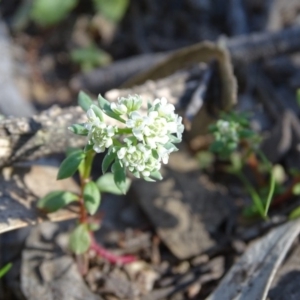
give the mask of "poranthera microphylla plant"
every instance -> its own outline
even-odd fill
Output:
[[[74,124],[68,128],[75,134],[87,136],[87,143],[84,149],[72,149],[68,151],[67,156],[60,166],[57,179],[63,179],[73,176],[78,170],[80,181],[80,193],[76,194],[66,191],[54,191],[38,201],[38,207],[47,212],[55,212],[71,202],[78,202],[80,209],[78,224],[70,237],[70,248],[76,254],[81,254],[91,249],[111,262],[127,263],[135,259],[131,256],[116,256],[106,250],[96,243],[93,236],[94,222],[92,217],[98,209],[101,201],[101,192],[109,192],[118,194],[127,192],[130,182],[126,177],[127,173],[147,181],[162,180],[160,172],[161,165],[168,163],[169,155],[177,149],[174,144],[181,141],[184,128],[181,117],[175,114],[175,107],[164,98],[156,99],[153,103],[149,103],[143,115],[141,110],[143,99],[137,95],[119,98],[116,102],[111,103],[99,95],[97,104],[86,94],[80,91],[78,103],[87,114],[87,122],[83,124]],[[91,177],[91,170],[95,154],[106,152],[102,165],[102,171],[104,175],[94,182]],[[120,125],[110,125],[105,122],[104,115],[114,119]],[[110,167],[112,173],[106,173]]]
[[[210,145],[210,150],[218,155],[222,159],[229,159],[232,165],[225,170],[236,175],[242,182],[252,198],[254,206],[256,212],[259,213],[262,218],[266,218],[272,198],[273,198],[275,187],[275,180],[271,163],[267,159],[259,148],[259,144],[261,140],[260,136],[251,130],[249,121],[246,116],[242,114],[238,115],[232,112],[226,114],[222,114],[220,119],[215,124],[210,126],[210,130],[216,140]],[[243,168],[246,164],[251,168],[259,185],[264,185],[264,178],[258,168],[262,163],[269,174],[270,180],[269,190],[264,199],[243,173]]]

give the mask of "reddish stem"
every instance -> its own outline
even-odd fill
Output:
[[[98,255],[102,257],[111,263],[116,264],[127,264],[133,262],[137,260],[135,256],[129,255],[119,256],[112,253],[106,249],[104,248],[96,242],[94,237],[92,233],[91,234],[91,244],[90,249],[94,250],[96,253]]]

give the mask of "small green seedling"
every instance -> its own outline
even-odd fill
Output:
[[[275,179],[272,165],[261,151],[259,145],[261,140],[260,136],[251,129],[249,120],[246,114],[228,113],[223,113],[218,121],[214,124],[210,126],[210,131],[213,135],[215,140],[210,147],[210,151],[218,155],[222,159],[231,162],[226,171],[236,175],[241,180],[252,199],[255,209],[250,211],[255,211],[259,213],[262,218],[266,218],[275,189]],[[251,183],[245,175],[243,171],[244,166],[251,160],[259,164],[255,167],[255,171],[258,172],[258,166],[263,164],[265,169],[267,169],[270,178],[270,182],[267,195],[262,198],[260,194],[257,190]]]

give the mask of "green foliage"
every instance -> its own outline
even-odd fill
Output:
[[[110,116],[110,117],[120,121],[120,122],[125,123],[125,120],[119,116],[119,115],[112,111],[112,109],[110,107],[110,103],[104,98],[99,94],[98,98],[98,102],[100,107],[106,115]]]
[[[53,191],[48,194],[44,197],[39,200],[37,204],[37,207],[47,212],[47,213],[51,213],[56,211],[62,208],[68,204],[70,203],[78,200],[78,196],[70,192],[62,191]]]
[[[210,151],[211,151],[220,155],[224,158],[228,158],[232,152],[238,149],[239,145],[242,140],[246,140],[253,148],[257,147],[257,146],[260,141],[260,137],[250,128],[250,125],[247,114],[237,114],[233,112],[221,114],[221,118],[214,124],[209,127],[210,132],[214,135],[215,140],[210,147]]]
[[[127,186],[126,181],[126,177],[125,168],[121,166],[120,162],[118,160],[113,164],[112,169],[112,171],[114,175],[114,180],[116,185],[122,193],[122,194],[126,194],[126,190]]]
[[[34,0],[32,5],[31,16],[32,20],[36,22],[39,25],[43,27],[48,27],[56,24],[65,19],[70,12],[77,4],[79,0]]]
[[[5,265],[5,266],[0,269],[0,278],[4,276],[11,268],[12,267],[12,263],[9,263]]]
[[[112,60],[111,56],[106,52],[96,46],[96,45],[93,44],[89,46],[88,47],[76,49],[72,51],[70,53],[72,61],[80,65],[81,70],[85,72],[89,71],[95,68],[96,67],[102,67],[108,65]]]
[[[197,158],[199,163],[200,169],[209,169],[213,164],[215,159],[213,154],[211,152],[207,151],[201,151],[197,153]]]
[[[93,103],[93,102],[89,96],[85,92],[81,91],[80,92],[78,96],[78,105],[85,111],[86,111],[90,108]]]
[[[153,171],[150,175],[151,178],[158,180],[162,180],[163,178],[160,172],[158,171],[154,172]]]
[[[105,174],[109,167],[115,159],[116,157],[116,152],[109,151],[104,158],[102,164],[102,170],[103,174]]]
[[[69,244],[69,246],[72,252],[78,255],[81,254],[85,253],[89,248],[91,243],[91,239],[87,224],[79,224],[72,233],[70,237]]]
[[[67,128],[69,129],[69,130],[75,134],[85,136],[87,136],[89,132],[84,126],[85,125],[79,124],[74,124]]]
[[[98,178],[98,179],[96,182],[97,185],[100,191],[100,192],[104,192],[119,195],[123,194],[122,193],[118,186],[116,184],[114,180],[114,176],[112,173],[108,173]],[[126,185],[124,189],[126,194],[131,184],[131,180],[127,178],[126,179]]]
[[[300,206],[296,208],[290,213],[289,218],[291,220],[295,219],[300,217]]]
[[[93,104],[92,103],[91,108],[94,112],[97,117],[102,121],[104,121],[103,113],[102,111],[97,105]]]
[[[293,190],[293,194],[298,196],[299,194],[300,196],[300,183],[298,183],[294,185]]]
[[[86,208],[89,213],[89,214],[94,215],[96,212],[100,204],[101,199],[101,195],[97,186],[95,182],[91,181],[85,185],[83,192],[84,203]]]
[[[127,9],[129,4],[129,0],[93,0],[95,8],[98,11],[108,19],[114,22],[119,22],[123,17]]]
[[[289,216],[289,220],[290,219],[292,220],[300,217],[300,207],[298,207],[292,211]]]
[[[85,157],[85,153],[81,150],[77,150],[79,151],[75,151],[65,158],[60,167],[59,170],[57,177],[58,180],[64,179],[70,177],[74,175],[74,174],[77,170],[79,166]]]

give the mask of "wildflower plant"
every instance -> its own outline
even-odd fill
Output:
[[[231,112],[229,113],[223,113],[218,121],[209,128],[214,137],[214,142],[210,145],[210,150],[218,155],[221,159],[230,160],[230,165],[226,170],[230,173],[235,174],[241,181],[250,195],[253,201],[253,206],[248,211],[259,213],[262,218],[266,218],[275,190],[275,179],[272,165],[267,159],[259,147],[261,141],[261,137],[251,129],[249,120],[247,115]],[[257,190],[244,174],[243,169],[245,165],[249,165],[260,183],[264,182],[264,179],[261,174],[259,168],[267,170],[270,178],[270,182],[267,194],[262,197]]]
[[[152,103],[148,103],[147,110],[142,112],[143,99],[138,95],[118,98],[117,102],[111,103],[100,95],[96,104],[86,93],[80,92],[78,102],[87,115],[87,121],[82,124],[74,124],[68,129],[75,134],[86,136],[88,140],[84,149],[72,149],[68,151],[67,156],[60,166],[57,179],[63,179],[73,176],[78,170],[80,181],[80,193],[77,195],[73,193],[64,191],[54,191],[38,201],[38,207],[47,212],[54,212],[72,202],[78,202],[80,206],[80,215],[78,224],[70,237],[70,247],[75,254],[82,254],[89,249],[93,249],[113,262],[129,262],[133,257],[115,257],[100,246],[95,243],[92,232],[95,227],[90,217],[96,213],[101,201],[101,192],[108,192],[118,194],[125,194],[129,187],[130,181],[127,177],[128,172],[136,177],[149,181],[161,180],[162,176],[160,172],[161,166],[168,163],[169,156],[172,152],[177,151],[175,144],[181,141],[184,128],[181,117],[175,113],[175,107],[164,98],[156,100]],[[91,178],[91,170],[95,154],[107,152],[102,163],[102,171],[104,175],[94,182]],[[108,124],[108,117],[115,120]],[[112,173],[106,173],[110,168]]]

